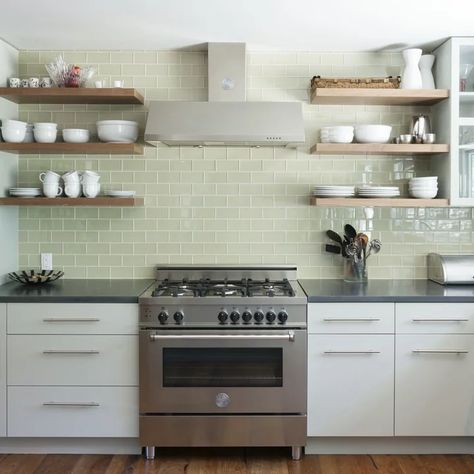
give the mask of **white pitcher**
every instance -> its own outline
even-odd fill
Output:
[[[402,54],[405,62],[405,66],[402,74],[401,87],[403,89],[422,89],[422,78],[421,73],[419,67],[419,62],[422,54],[422,50],[417,48],[411,48],[403,51]]]
[[[434,79],[432,72],[432,68],[435,60],[435,55],[422,55],[419,62],[419,66],[421,74],[422,80],[422,85],[423,89],[436,89]]]

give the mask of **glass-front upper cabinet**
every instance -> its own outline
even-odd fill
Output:
[[[452,38],[435,50],[436,59],[435,76],[438,88],[450,88],[450,98],[433,108],[435,126],[439,139],[450,144],[450,156],[439,156],[434,161],[434,169],[438,172],[440,183],[440,192],[450,199],[450,206],[474,206],[474,37],[465,38]]]

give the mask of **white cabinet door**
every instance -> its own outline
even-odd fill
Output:
[[[138,437],[138,387],[9,387],[8,392],[9,397],[8,412],[8,437],[128,437],[133,438]]]
[[[393,436],[394,357],[394,335],[310,335],[308,341],[308,436]]]
[[[132,335],[60,335],[8,335],[8,385],[111,385],[134,386],[138,385],[138,336]]]
[[[308,334],[326,334],[347,333],[356,334],[379,333],[394,333],[394,303],[310,303],[308,306]]]
[[[0,436],[6,436],[6,304],[0,303]]]
[[[398,335],[396,341],[395,436],[474,436],[474,335]]]

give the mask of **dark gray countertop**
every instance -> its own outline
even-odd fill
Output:
[[[308,296],[308,302],[474,302],[474,285],[456,285],[444,286],[428,280],[369,280],[367,284],[353,283],[346,283],[342,280],[330,279],[302,279],[298,281]]]
[[[38,302],[49,303],[57,302],[72,303],[137,303],[139,295],[145,291],[154,281],[150,279],[65,279],[37,286],[29,286],[14,282],[7,283],[0,286],[0,302],[13,302],[34,303]]]

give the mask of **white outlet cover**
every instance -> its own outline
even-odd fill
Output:
[[[41,270],[45,270],[50,271],[48,270],[53,270],[52,254],[50,253],[42,253],[41,256]]]

